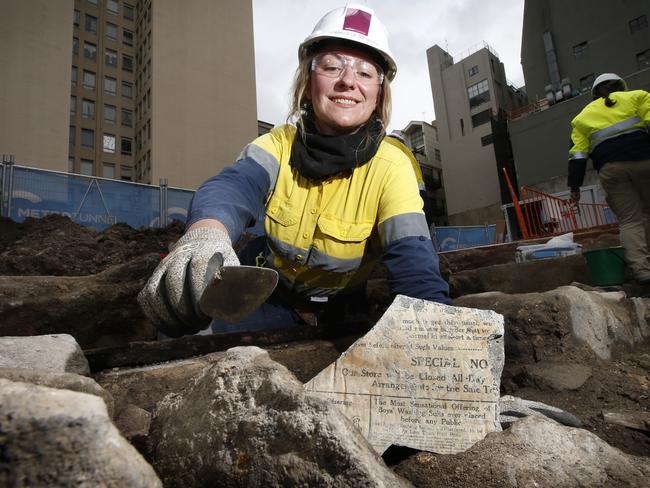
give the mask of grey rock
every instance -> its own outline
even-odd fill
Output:
[[[545,361],[559,361],[561,357],[571,357],[575,361],[587,361],[595,359],[610,360],[617,347],[629,348],[650,337],[647,324],[640,320],[647,302],[628,299],[623,292],[605,292],[585,291],[573,286],[564,286],[551,291],[512,295],[496,292],[491,292],[464,296],[454,300],[454,305],[459,306],[493,310],[505,316],[506,357],[509,362],[529,363],[533,359],[538,362]]]
[[[151,413],[134,405],[129,404],[120,410],[115,419],[115,425],[120,431],[122,435],[128,439],[138,436],[146,436],[148,435],[151,423]]]
[[[549,388],[560,391],[565,390],[576,390],[582,387],[587,380],[593,375],[593,369],[589,366],[573,363],[547,362],[542,362],[526,365],[524,369],[538,388],[543,389]]]
[[[503,428],[506,428],[522,418],[530,416],[543,416],[568,427],[580,427],[583,425],[582,421],[573,415],[561,409],[539,402],[531,401],[508,395],[501,397],[499,404],[500,406],[500,421]]]
[[[91,487],[158,487],[162,486],[151,466],[147,464],[139,453],[121,436],[108,417],[104,401],[97,396],[0,379],[0,486],[25,487],[68,487],[72,486]]]
[[[460,454],[434,457],[428,453],[420,453],[394,468],[397,473],[418,482],[419,487],[480,486],[498,486],[504,488],[540,487],[585,488],[590,487],[617,488],[624,487],[647,488],[650,474],[650,465],[645,458],[628,455],[609,445],[593,434],[585,430],[562,426],[543,417],[530,416],[517,422],[509,429],[499,433],[492,433],[468,451]]]
[[[37,369],[61,373],[73,373],[88,376],[90,372],[88,363],[78,343],[70,334],[54,334],[52,335],[14,337],[8,336],[0,337],[0,367],[9,368]]]
[[[167,487],[222,486],[226,487],[273,486],[409,486],[388,468],[350,421],[322,401],[307,394],[302,385],[286,368],[272,361],[266,352],[256,347],[238,347],[229,350],[224,358],[206,367],[190,381],[188,387],[179,394],[170,394],[157,406],[148,439],[149,455]]]
[[[28,383],[52,388],[63,389],[84,393],[93,394],[103,399],[106,405],[109,417],[113,418],[114,408],[114,400],[111,394],[96,383],[93,379],[71,373],[54,373],[42,370],[31,370],[16,368],[0,368],[0,377],[11,381]]]

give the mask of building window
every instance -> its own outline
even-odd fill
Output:
[[[90,33],[95,34],[97,33],[97,18],[94,16],[87,14],[85,16],[85,30]]]
[[[493,143],[493,137],[492,133],[481,138],[481,142],[482,146],[486,146]]]
[[[81,146],[86,148],[90,148],[90,149],[94,148],[94,131],[90,129],[83,129],[82,127],[81,132]]]
[[[76,9],[74,9],[73,16],[73,22],[75,26],[79,26],[80,22],[80,11]]]
[[[434,151],[435,160],[440,161],[441,161],[441,153],[439,149],[435,148]]]
[[[479,70],[478,66],[476,65],[474,66],[473,66],[468,70],[468,74],[470,77],[476,75],[474,74],[478,74]]]
[[[115,165],[111,163],[106,163],[105,161],[102,166],[102,177],[107,178],[109,178],[113,179],[115,176]]]
[[[103,151],[107,153],[115,153],[116,141],[116,136],[114,135],[108,134],[104,134],[103,137]]]
[[[123,54],[122,57],[122,68],[124,71],[131,72],[133,71],[133,57],[125,54]]]
[[[581,91],[584,91],[591,90],[595,77],[593,73],[581,78],[580,78],[579,82]]]
[[[640,70],[648,68],[650,68],[650,49],[647,50],[637,54],[636,56],[638,68]]]
[[[73,44],[72,49],[73,55],[78,55],[79,53],[79,39],[75,37],[73,37]]]
[[[118,38],[118,26],[114,24],[107,22],[106,25],[106,37],[112,40],[117,40]]]
[[[410,137],[411,148],[412,146],[413,150],[415,150],[420,147],[424,145],[424,136],[423,132],[419,131],[415,131]]]
[[[134,36],[132,31],[125,29],[123,29],[123,44],[129,46],[133,46],[134,42]]]
[[[96,77],[95,73],[90,71],[84,70],[83,73],[83,87],[89,89],[93,89],[94,91],[96,84]]]
[[[125,98],[131,99],[133,96],[133,84],[129,82],[123,81],[122,82],[122,96]]]
[[[128,166],[121,166],[120,171],[120,179],[126,181],[132,181],[132,168]]]
[[[465,134],[464,120],[461,117],[460,122],[461,135],[464,136]]]
[[[98,0],[87,0],[87,2],[95,6],[99,5],[98,4]]]
[[[73,173],[74,171],[74,157],[71,157],[71,155],[68,159],[68,173]]]
[[[487,79],[485,79],[467,88],[469,100],[470,107],[474,107],[486,102],[490,100],[489,87]]]
[[[645,14],[638,17],[629,21],[629,26],[631,34],[632,33],[645,29],[648,27],[648,21],[646,16]]]
[[[491,118],[491,111],[492,110],[488,109],[473,115],[472,116],[472,125],[473,127],[477,127],[483,124],[490,122]]]
[[[112,105],[105,104],[104,107],[104,117],[103,115],[104,121],[105,121],[112,124],[115,124],[116,120],[116,107]]]
[[[135,8],[132,6],[128,4],[124,4],[123,7],[123,17],[128,20],[132,20],[132,22],[135,18]]]
[[[93,174],[93,160],[81,159],[80,162],[80,174],[88,176],[92,176]]]
[[[122,137],[121,140],[121,154],[126,155],[131,155],[132,153],[132,141],[130,138]]]
[[[588,45],[587,41],[583,42],[573,46],[573,53],[576,58],[580,57],[586,54],[588,50]]]
[[[72,95],[70,97],[70,114],[72,115],[76,113],[76,106],[77,100],[76,96]]]
[[[107,0],[106,6],[108,11],[114,14],[118,14],[119,10],[118,0]]]
[[[96,45],[88,42],[84,42],[84,56],[88,59],[95,61],[96,59]]]
[[[76,131],[75,126],[69,126],[69,145],[74,146],[76,143]]]
[[[72,66],[71,69],[71,82],[72,86],[76,86],[77,82],[77,68],[76,66]]]
[[[116,79],[111,77],[105,76],[104,79],[104,92],[109,95],[115,96],[117,92],[117,81]]]
[[[82,100],[82,117],[85,118],[90,119],[94,119],[95,109],[95,102],[91,100],[83,99]]]
[[[122,109],[121,112],[121,121],[122,125],[128,127],[132,127],[133,123],[132,110]]]
[[[118,63],[118,52],[111,49],[106,49],[105,52],[105,65],[113,67],[117,67]]]

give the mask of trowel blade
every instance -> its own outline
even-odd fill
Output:
[[[221,269],[219,277],[214,277],[204,290],[199,301],[199,305],[202,311],[210,317],[232,323],[242,320],[256,310],[260,305],[264,303],[274,290],[278,282],[278,272],[271,269],[252,266],[241,266],[226,266]]]

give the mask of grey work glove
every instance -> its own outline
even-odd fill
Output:
[[[211,319],[200,311],[199,300],[205,287],[214,276],[206,276],[208,262],[216,253],[222,257],[222,266],[236,266],[240,264],[227,233],[221,230],[210,227],[200,227],[188,232],[179,239],[171,251],[158,266],[138,296],[138,301],[146,316],[166,335],[173,337],[195,333],[205,328]]]

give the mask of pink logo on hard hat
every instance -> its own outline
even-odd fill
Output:
[[[365,11],[358,9],[347,9],[343,26],[343,30],[355,31],[367,36],[369,31],[371,19],[371,14]]]

